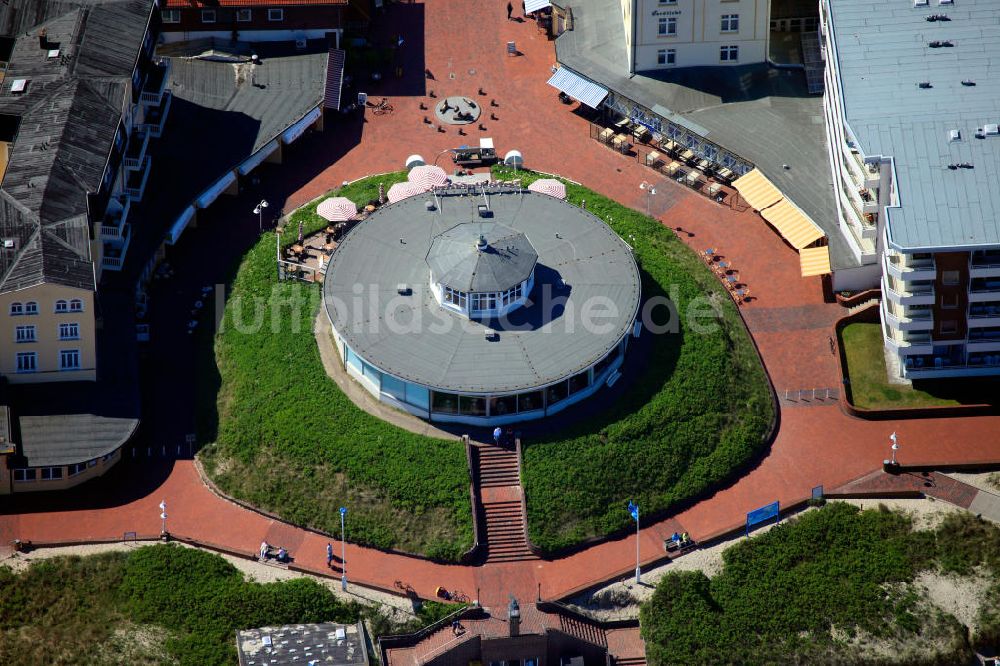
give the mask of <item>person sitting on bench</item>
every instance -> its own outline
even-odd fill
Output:
[[[288,559],[288,552],[283,548],[279,548],[276,558],[278,562],[287,563]]]
[[[260,554],[260,559],[265,560],[267,559],[269,549],[269,545],[266,540],[261,542],[259,554]]]

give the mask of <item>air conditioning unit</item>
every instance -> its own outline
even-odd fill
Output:
[[[3,239],[3,249],[7,250],[15,248],[15,241],[12,239]]]
[[[929,0],[913,0],[913,6],[916,7],[921,7],[928,6],[929,2]]]
[[[1000,135],[1000,124],[993,123],[984,125],[983,131],[986,136],[995,136]]]

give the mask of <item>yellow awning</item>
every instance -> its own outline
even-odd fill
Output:
[[[782,200],[761,212],[762,217],[774,226],[789,243],[798,250],[805,248],[821,238],[825,237],[824,231],[801,211],[786,199]]]
[[[812,248],[805,248],[800,251],[800,264],[802,277],[806,277],[827,274],[831,272],[829,249],[827,246]]]
[[[752,208],[760,211],[778,202],[782,197],[781,192],[756,168],[733,182],[733,186]]]

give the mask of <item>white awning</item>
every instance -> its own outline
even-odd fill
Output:
[[[214,202],[222,193],[226,189],[237,179],[233,172],[227,172],[224,176],[219,179],[216,183],[202,193],[195,202],[195,206],[200,209],[206,208]]]
[[[237,170],[240,176],[245,176],[259,165],[272,154],[276,151],[279,145],[277,139],[267,144],[247,159],[239,166]]]
[[[281,136],[281,141],[286,144],[292,143],[300,137],[310,125],[318,119],[322,113],[318,106],[300,120],[283,132]]]
[[[610,92],[608,90],[582,77],[565,67],[560,67],[548,81],[548,84],[591,108],[597,109]]]
[[[550,0],[524,0],[524,9],[525,13],[531,13],[551,6]]]
[[[184,230],[193,218],[196,212],[194,206],[188,206],[177,219],[168,231],[166,241],[170,245],[175,245]]]

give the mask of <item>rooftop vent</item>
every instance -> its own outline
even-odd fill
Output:
[[[953,4],[953,0],[939,0],[938,4],[941,5],[951,5]]]
[[[984,134],[988,136],[995,136],[1000,135],[1000,124],[993,123],[984,125],[983,130]]]
[[[954,142],[961,140],[961,131],[957,129],[953,129],[948,132],[949,141]]]
[[[47,53],[47,58],[49,59],[53,59],[58,58],[60,54],[60,50],[58,49],[50,49]]]
[[[917,84],[919,88],[924,89],[928,89],[932,88],[932,84],[928,81],[924,81]]]
[[[492,342],[498,341],[500,337],[498,332],[493,330],[487,330],[485,333],[485,340]]]
[[[916,7],[928,6],[929,3],[928,0],[913,0],[913,6]]]
[[[961,81],[961,85],[968,87],[972,87],[976,86],[976,82],[970,79],[966,79]]]
[[[488,247],[488,243],[484,235],[480,235],[480,236],[476,244],[476,249],[480,252],[486,251],[487,247]]]
[[[400,295],[407,296],[412,294],[412,290],[410,286],[404,283],[399,283],[401,284],[397,284],[397,293]]]
[[[11,91],[13,93],[22,93],[25,91],[28,81],[27,79],[16,79],[12,82]]]
[[[3,239],[2,244],[3,242],[3,249],[8,250],[15,248],[15,241],[12,239]]]

